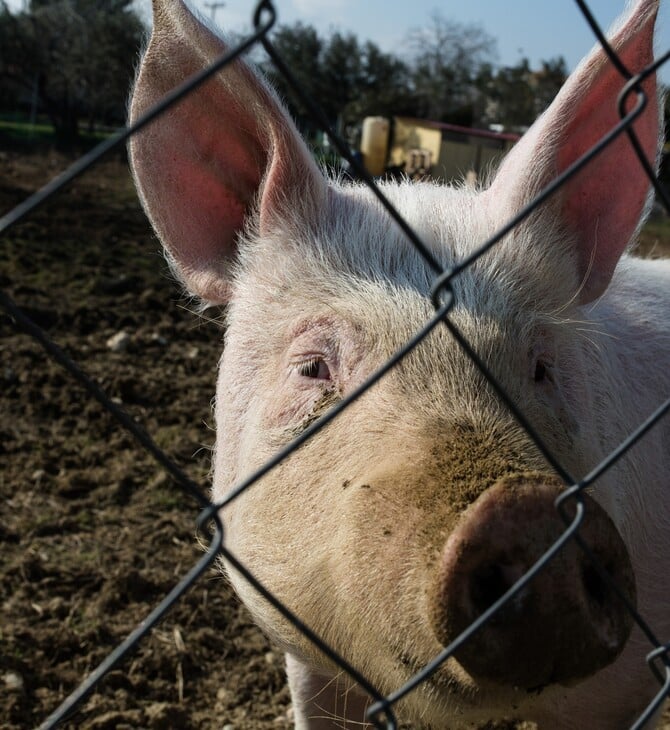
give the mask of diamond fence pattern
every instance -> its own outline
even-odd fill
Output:
[[[640,83],[670,57],[668,52],[634,78],[611,48],[584,2],[577,2],[589,26],[626,83],[619,102],[620,122],[580,159],[548,185],[541,194],[477,249],[472,256],[446,271],[351,154],[347,143],[331,130],[315,102],[306,95],[272,44],[270,33],[278,17],[272,3],[265,0],[254,9],[254,32],[211,65],[165,96],[164,100],[132,125],[86,154],[64,173],[0,219],[0,235],[5,235],[18,223],[27,220],[35,210],[114,149],[239,56],[256,46],[262,46],[313,120],[327,133],[334,147],[365,182],[434,272],[432,295],[434,315],[385,365],[238,486],[219,504],[211,504],[203,495],[206,490],[189,479],[134,420],[97,385],[71,358],[36,325],[6,293],[0,291],[0,302],[15,324],[36,341],[153,456],[183,489],[193,496],[202,509],[199,520],[204,535],[211,526],[209,544],[201,559],[185,573],[179,582],[134,631],[99,665],[44,723],[43,728],[58,727],[94,689],[101,678],[126,657],[131,650],[150,632],[183,594],[194,586],[217,558],[222,557],[246,578],[252,586],[373,699],[367,715],[378,727],[396,727],[395,705],[428,677],[535,577],[572,540],[588,551],[578,532],[586,508],[583,497],[585,491],[668,413],[670,400],[658,404],[656,412],[646,415],[640,426],[585,478],[575,483],[497,382],[449,316],[454,302],[451,281],[493,247],[608,145],[622,135],[627,135],[656,190],[657,198],[670,212],[670,203],[646,159],[631,127],[647,101]],[[218,511],[231,503],[308,439],[347,409],[348,405],[384,376],[438,326],[447,328],[567,485],[556,506],[566,525],[563,534],[531,569],[423,669],[389,695],[384,694],[342,656],[337,653],[274,596],[226,546]],[[632,604],[627,608],[649,642],[648,665],[639,670],[652,672],[658,681],[658,693],[632,727],[643,728],[670,694],[670,659],[667,645]],[[659,573],[658,580],[667,584],[668,577]]]

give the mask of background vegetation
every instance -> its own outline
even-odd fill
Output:
[[[385,53],[378,46],[351,33],[334,32],[323,37],[312,26],[300,24],[278,26],[272,40],[309,95],[321,104],[332,125],[352,136],[366,115],[404,115],[482,127],[494,123],[519,130],[529,125],[554,96],[567,73],[563,58],[546,60],[534,71],[525,58],[510,67],[498,66],[496,41],[480,25],[463,25],[435,12],[427,26],[410,31],[399,54]],[[84,136],[124,124],[127,96],[146,29],[130,0],[29,0],[24,10],[12,11],[4,0],[0,0],[0,120],[5,120],[4,130],[16,132],[18,123],[31,125],[31,133],[39,135],[38,121],[52,126],[57,144],[64,149],[75,148]],[[293,102],[285,81],[266,60],[259,63],[287,101],[304,133],[314,132],[301,107]]]

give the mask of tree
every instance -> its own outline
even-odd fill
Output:
[[[90,129],[95,123],[118,124],[124,122],[127,93],[133,77],[135,63],[144,33],[142,22],[131,6],[132,0],[32,0],[27,10],[12,15],[4,1],[0,10],[0,76],[10,83],[19,95],[36,95],[42,108],[54,126],[58,143],[63,146],[71,146],[78,138],[79,121],[85,118]]]
[[[412,78],[419,116],[440,121],[472,124],[478,91],[475,81],[482,67],[493,62],[497,55],[496,41],[479,24],[462,24],[448,19],[436,11],[431,17],[431,22],[427,27],[410,31],[407,37],[407,44],[411,50]]]
[[[291,26],[281,26],[272,38],[273,45],[309,98],[315,100],[332,126],[348,127],[357,124],[367,115],[388,115],[406,113],[413,105],[407,65],[393,55],[384,53],[372,41],[361,44],[353,34],[333,33],[329,38],[321,38],[313,27],[298,23]],[[315,128],[305,109],[296,98],[285,79],[269,62],[263,65],[266,74],[287,103],[303,131],[309,134]]]
[[[361,73],[360,82],[346,108],[345,115],[347,120],[359,120],[367,116],[378,115],[382,116],[403,115],[416,115],[416,99],[412,89],[410,69],[403,61],[391,54],[384,53],[373,43],[367,41],[361,49]]]
[[[281,25],[272,37],[272,44],[297,81],[310,99],[319,99],[322,91],[322,85],[320,75],[320,61],[323,45],[323,41],[312,26],[298,22],[291,26]],[[296,99],[286,79],[271,62],[260,64],[266,75],[289,107],[305,132],[311,125],[306,117],[306,110]]]
[[[560,89],[567,77],[566,61],[561,57],[541,62],[541,68],[535,72],[531,69],[528,59],[523,58],[514,66],[501,67],[495,71],[490,67],[481,68],[477,81],[483,100],[480,118],[481,123],[498,123],[507,128],[521,131],[530,126],[551,102]]]
[[[494,102],[493,108],[497,117],[495,121],[502,124],[507,128],[514,128],[519,129],[530,125],[535,116],[534,98],[530,83],[531,72],[528,59],[523,58],[517,65],[499,68],[495,75],[488,94],[489,99]]]
[[[564,58],[560,56],[545,61],[541,61],[541,69],[532,76],[531,80],[531,84],[534,94],[534,110],[535,118],[545,110],[553,100],[565,82],[568,76],[568,69]]]

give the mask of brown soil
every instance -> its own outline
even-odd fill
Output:
[[[34,341],[17,330],[8,316],[0,313],[0,515],[2,619],[0,625],[0,727],[10,729],[36,727],[151,610],[202,555],[195,525],[199,507]],[[0,246],[0,284],[111,396],[128,410],[205,491],[213,435],[210,404],[222,338],[221,325],[196,316],[184,307],[137,201],[124,161],[106,160],[9,233]],[[159,626],[109,674],[64,727],[103,730],[118,728],[283,728],[292,724],[281,656],[256,629],[224,580],[211,568],[175,606]],[[0,151],[0,211],[5,212],[53,176],[66,163],[54,154],[24,156]],[[668,245],[661,226],[647,235],[644,245],[657,253]],[[127,350],[116,353],[107,346],[108,339],[122,330],[130,335]]]
[[[31,339],[16,330],[8,317],[0,313],[0,518],[2,620],[0,624],[0,728],[29,728],[40,724],[79,683],[154,607],[202,555],[196,535],[197,504]],[[210,407],[222,334],[220,326],[186,310],[139,206],[124,162],[105,162],[4,237],[0,251],[0,285],[118,402],[122,404],[205,491],[213,433]],[[289,695],[284,686],[283,660],[256,628],[213,568],[177,603],[165,620],[102,683],[65,727],[106,729],[117,728],[248,728],[288,726]],[[0,211],[6,212],[66,164],[56,156],[21,157],[0,152]],[[131,335],[127,351],[111,353],[106,340],[122,330]]]

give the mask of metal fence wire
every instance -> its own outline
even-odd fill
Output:
[[[585,19],[626,84],[619,100],[620,120],[604,137],[490,238],[483,242],[472,256],[446,272],[353,156],[344,140],[335,134],[313,100],[307,96],[273,45],[269,34],[278,16],[271,0],[258,2],[253,16],[254,32],[212,64],[179,86],[133,125],[110,138],[74,163],[68,170],[0,219],[0,234],[5,234],[96,162],[228,64],[255,46],[261,45],[316,124],[326,132],[332,144],[370,188],[434,272],[432,295],[435,314],[395,355],[357,389],[309,427],[259,469],[234,488],[222,503],[211,504],[203,495],[206,491],[193,483],[120,406],[111,400],[21,309],[6,293],[0,291],[0,302],[18,328],[34,338],[54,360],[64,367],[172,476],[201,506],[199,526],[213,526],[207,551],[173,589],[135,629],[45,721],[43,728],[54,728],[64,721],[95,687],[102,677],[124,658],[198,580],[217,557],[223,556],[258,592],[372,698],[367,717],[379,727],[396,727],[395,705],[433,673],[539,573],[570,542],[577,542],[600,571],[601,568],[578,533],[586,509],[583,493],[669,412],[670,400],[663,403],[585,478],[576,483],[545,445],[449,317],[453,305],[452,280],[513,229],[615,139],[627,135],[656,191],[657,197],[670,213],[670,202],[645,157],[631,127],[647,102],[641,83],[670,58],[670,51],[634,77],[609,45],[584,1],[575,0]],[[337,653],[274,596],[226,546],[218,511],[234,500],[343,411],[411,351],[436,327],[447,328],[567,485],[556,505],[565,523],[565,531],[533,567],[423,669],[389,695],[384,695],[362,674]],[[670,648],[629,602],[626,607],[650,644],[646,667],[639,671],[652,671],[659,684],[657,695],[631,727],[643,728],[670,694]],[[623,592],[614,584],[613,589],[627,602]],[[635,102],[629,112],[627,102],[631,97]],[[606,571],[602,572],[603,579],[612,583]],[[658,581],[667,581],[667,576],[659,575]]]

